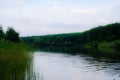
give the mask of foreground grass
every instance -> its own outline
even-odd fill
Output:
[[[26,78],[26,72],[31,73],[29,72],[27,71],[30,71],[30,64],[31,58],[31,54],[29,54],[29,50],[28,46],[24,45],[26,44],[20,43],[14,43],[6,41],[0,41],[0,80],[27,80],[24,78]],[[26,79],[28,80],[29,80],[31,79]]]

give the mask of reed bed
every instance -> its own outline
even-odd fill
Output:
[[[21,43],[16,43],[5,41],[0,41],[0,80],[30,80],[30,78],[26,78],[31,75],[31,70],[30,66],[31,68],[30,64],[32,60],[32,54],[30,54],[30,49],[25,44]]]

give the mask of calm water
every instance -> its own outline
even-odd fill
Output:
[[[97,58],[91,56],[85,55],[72,55],[60,53],[54,52],[55,53],[50,52],[36,51],[34,54],[33,60],[34,70],[34,71],[36,75],[36,80],[120,80],[120,61],[118,60],[111,60],[107,58],[103,57]]]

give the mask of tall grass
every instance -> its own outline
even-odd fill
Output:
[[[30,57],[32,57],[30,53],[29,54],[29,50],[28,46],[24,45],[26,44],[20,43],[15,43],[2,40],[0,42],[0,80],[30,80],[30,78],[26,78],[31,75],[30,72],[31,67],[30,69],[30,63],[32,58]]]

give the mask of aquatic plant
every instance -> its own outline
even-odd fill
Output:
[[[32,54],[30,54],[30,50],[28,46],[22,43],[15,43],[2,40],[0,42],[0,80],[30,80],[30,78],[28,78],[31,74],[32,72],[30,71],[31,67],[30,64],[32,60]]]

